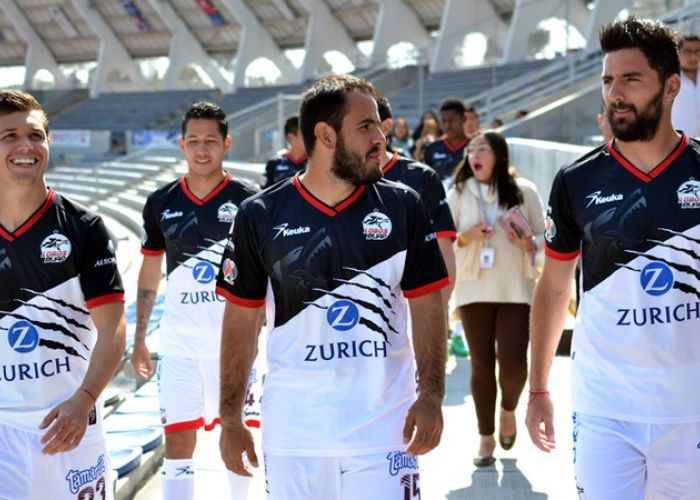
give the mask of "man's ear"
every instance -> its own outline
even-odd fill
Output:
[[[225,151],[229,149],[232,144],[232,139],[230,135],[226,135],[225,139],[224,140],[224,149]]]
[[[182,136],[181,135],[178,139],[178,144],[183,153],[185,152],[185,146],[184,137]]]
[[[680,90],[681,81],[679,74],[672,74],[666,81],[665,88],[666,86],[665,93],[672,98],[676,98]]]
[[[388,118],[386,119],[380,123],[380,127],[385,137],[389,135],[391,133],[393,126],[393,120],[392,118]]]
[[[328,149],[334,149],[336,144],[337,139],[337,135],[335,131],[332,126],[325,122],[319,122],[314,126],[314,131],[316,138],[317,142],[321,143]]]

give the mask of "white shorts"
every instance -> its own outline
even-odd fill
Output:
[[[620,421],[573,413],[574,462],[577,488],[580,500],[642,500],[646,499],[661,500],[697,500],[700,496],[700,422],[676,424],[647,424]]]
[[[40,442],[42,435],[28,432],[0,424],[0,497],[4,500],[42,500],[46,499],[71,500],[113,499],[111,465],[104,440],[82,444],[73,450],[53,455],[46,455],[42,453],[43,446]]]
[[[211,430],[219,423],[220,363],[219,358],[207,359],[198,359],[170,356],[160,356],[157,367],[157,373],[161,418],[166,433],[198,429],[202,427],[206,430]],[[246,423],[251,427],[260,427],[260,400],[262,392],[263,362],[256,359],[249,382],[249,392],[246,396],[244,408]]]
[[[264,455],[267,495],[269,499],[280,500],[306,500],[313,498],[328,500],[420,500],[420,493],[418,459],[399,451],[353,457],[335,458],[296,457]]]

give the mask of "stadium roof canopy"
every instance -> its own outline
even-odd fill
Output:
[[[433,70],[453,70],[455,45],[471,32],[483,32],[507,61],[525,57],[525,42],[514,33],[524,30],[527,38],[539,21],[551,17],[566,18],[583,33],[586,29],[592,11],[607,9],[612,17],[623,8],[648,5],[664,9],[682,4],[683,0],[320,0],[1,0],[0,5],[0,66],[25,65],[30,73],[42,68],[54,73],[58,65],[93,61],[122,70],[139,58],[169,56],[200,63],[208,74],[216,71],[201,63],[202,59],[236,60],[234,71],[239,84],[249,63],[261,56],[272,60],[285,75],[296,73],[288,79],[300,81],[314,76],[324,52],[337,49],[355,62],[374,64],[385,60],[387,49],[402,40],[425,49]],[[302,69],[293,68],[281,51],[293,48],[306,48]],[[374,41],[373,53],[368,61],[357,49],[356,41]],[[212,76],[215,83],[223,81]]]

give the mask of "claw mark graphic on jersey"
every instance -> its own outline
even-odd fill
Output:
[[[60,350],[66,352],[66,353],[80,358],[87,361],[87,358],[78,353],[74,348],[65,345],[59,342],[45,339],[39,339],[39,345],[47,348],[53,350]]]
[[[68,329],[58,324],[39,321],[17,313],[12,311],[0,311],[0,314],[20,320],[30,321],[34,325],[42,329],[55,331],[69,337],[82,345],[86,349],[88,349],[86,345],[80,341],[78,337]]]
[[[21,288],[20,290],[30,293],[38,297],[41,297],[45,299],[61,306],[82,314],[87,317],[89,316],[89,312],[82,308],[73,305],[65,301],[60,299],[54,298],[44,293],[40,292],[27,288]]]
[[[378,290],[370,286],[361,284],[353,281],[338,278],[334,278],[334,282],[335,281],[357,287],[366,290],[375,295],[381,300],[387,308],[388,311],[395,315],[396,313],[392,308],[391,302],[384,297]]]
[[[684,273],[695,277],[695,279],[700,281],[700,273],[691,266],[684,265],[656,256],[642,252],[627,250],[627,252],[636,255],[643,256],[653,261],[663,263],[681,273]],[[677,276],[672,287],[684,293],[690,294],[700,298],[700,292],[696,285],[679,281]],[[627,264],[618,264],[618,266],[637,272],[643,271]]]
[[[88,327],[71,318],[64,315],[60,313],[55,309],[50,307],[43,307],[24,300],[18,299],[13,299],[13,301],[18,302],[23,305],[29,307],[39,310],[46,311],[54,314],[60,318],[67,323],[77,328],[80,328],[84,330],[89,332],[90,330]]]
[[[396,295],[391,291],[391,287],[384,281],[380,278],[379,278],[364,270],[346,266],[342,268],[348,270],[365,275],[369,277],[382,287],[388,291],[392,298],[396,298]]]

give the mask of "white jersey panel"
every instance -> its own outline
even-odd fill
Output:
[[[266,453],[285,456],[342,456],[366,454],[393,449],[404,449],[402,431],[407,411],[415,399],[415,368],[412,348],[406,330],[408,306],[400,287],[407,252],[401,251],[385,261],[357,275],[348,283],[327,292],[290,320],[268,332],[268,373],[265,383],[262,407],[263,445]],[[377,301],[377,290],[383,298]]]
[[[573,335],[572,356],[573,409],[577,412],[614,419],[651,423],[673,423],[700,421],[700,390],[695,390],[700,382],[700,282],[695,249],[700,238],[700,226],[696,226],[661,243],[627,263],[583,295]]]
[[[160,326],[160,352],[165,355],[200,359],[205,358],[218,358],[220,350],[221,327],[225,303],[225,299],[215,293],[216,277],[225,242],[222,240],[203,250],[176,267],[168,276],[166,285],[164,311]]]

